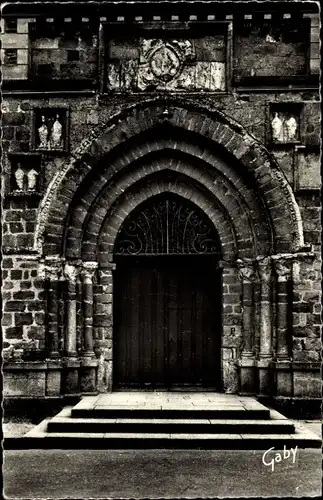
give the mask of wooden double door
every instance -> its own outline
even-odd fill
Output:
[[[113,376],[115,388],[125,387],[132,388],[163,388],[195,386],[209,387],[219,391],[221,384],[220,349],[221,345],[221,276],[213,260],[202,256],[186,257],[180,256],[149,257],[126,257],[118,261],[114,281],[114,372]]]

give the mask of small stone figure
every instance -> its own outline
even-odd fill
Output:
[[[59,120],[59,116],[57,113],[55,121],[52,128],[51,138],[52,146],[53,149],[60,149],[62,146],[62,126]]]
[[[23,191],[24,187],[24,180],[25,174],[19,163],[17,168],[14,174],[16,183],[19,191]]]
[[[287,142],[292,141],[296,139],[297,126],[297,122],[295,118],[296,117],[290,116],[290,118],[285,121],[285,141]]]
[[[46,116],[42,116],[41,118],[42,122],[41,126],[38,128],[38,132],[40,141],[39,148],[42,149],[47,149],[48,147],[48,128],[46,124],[45,117]]]
[[[277,112],[275,112],[275,116],[272,121],[271,123],[272,131],[272,136],[274,141],[281,141],[282,139],[282,125],[283,125],[282,121],[279,117]]]
[[[37,181],[38,173],[35,169],[31,169],[28,173],[27,175],[28,181],[28,190],[33,191],[36,189],[36,185]]]
[[[266,42],[273,43],[277,43],[277,41],[269,34],[267,34],[266,37]]]

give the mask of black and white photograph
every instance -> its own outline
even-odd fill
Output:
[[[322,198],[321,171],[321,9],[319,1],[213,0],[8,0],[1,5],[1,277],[3,497],[7,500],[262,498],[322,498]]]

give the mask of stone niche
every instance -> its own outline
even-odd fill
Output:
[[[268,112],[267,135],[267,143],[272,145],[293,144],[300,144],[302,136],[302,103],[284,102],[282,103],[274,103],[270,104]]]
[[[105,85],[106,91],[131,92],[169,91],[176,92],[222,92],[226,91],[227,49],[227,23],[216,25],[212,34],[199,34],[186,30],[173,32],[165,29],[163,33],[143,30],[132,37],[128,37],[110,33],[106,29],[105,56],[106,68]]]
[[[67,152],[69,144],[68,127],[69,111],[65,108],[36,108],[34,112],[33,120],[32,149],[41,152],[48,152],[52,153]]]
[[[10,168],[10,174],[9,176],[10,180],[8,193],[11,195],[19,196],[41,195],[43,188],[43,178],[41,170],[41,155],[37,154],[26,153],[24,154],[9,154]]]

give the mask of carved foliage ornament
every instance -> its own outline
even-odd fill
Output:
[[[258,261],[258,268],[261,281],[267,283],[270,281],[272,273],[272,268],[271,259],[272,258],[268,257],[260,261]]]
[[[66,263],[64,269],[64,274],[67,279],[72,282],[75,282],[78,274],[78,272],[77,268],[73,265]]]
[[[246,262],[239,260],[237,262],[239,273],[239,278],[244,282],[253,282],[255,278],[255,271],[253,263]]]
[[[278,276],[278,281],[286,281],[291,277],[292,265],[292,261],[282,260],[279,260],[275,261],[275,270]]]

